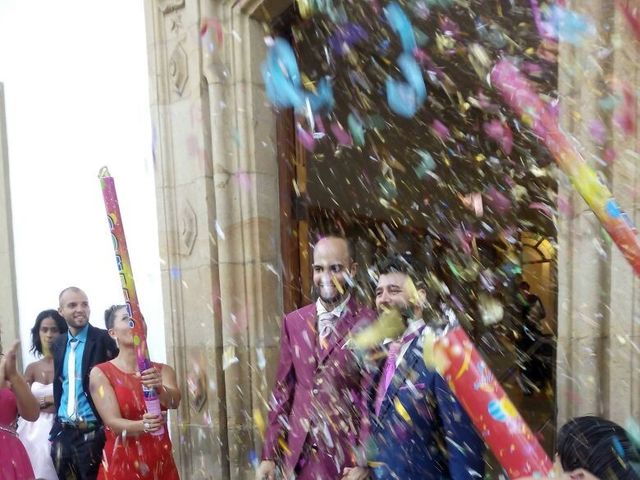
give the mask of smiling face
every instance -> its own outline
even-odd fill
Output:
[[[348,280],[354,277],[356,266],[350,255],[347,242],[344,238],[332,237],[325,237],[317,242],[314,249],[313,268],[313,282],[315,292],[327,309],[331,309],[340,304],[349,294],[350,288]]]
[[[381,313],[390,309],[396,309],[401,312],[405,312],[410,310],[413,317],[421,317],[422,307],[427,293],[423,289],[418,290],[410,277],[406,273],[400,272],[388,272],[380,275],[377,285],[375,301],[378,312]]]
[[[60,298],[60,302],[59,313],[65,320],[72,334],[76,335],[78,331],[85,327],[89,322],[90,310],[88,299],[85,293],[81,290],[72,288],[65,291]]]

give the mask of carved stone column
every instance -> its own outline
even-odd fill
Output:
[[[169,361],[175,364],[185,397],[172,435],[183,478],[254,478],[250,458],[260,442],[254,424],[254,415],[264,415],[268,391],[278,355],[278,325],[282,310],[278,189],[274,115],[266,101],[259,68],[265,52],[263,27],[251,16],[260,3],[250,5],[241,1],[155,0],[146,4],[155,146],[157,192],[161,247],[164,301]]]
[[[9,161],[8,153],[4,95],[3,86],[0,82],[0,306],[0,345],[8,348],[13,340],[19,338],[18,311],[14,256],[13,241],[12,216],[10,186]]]
[[[560,216],[558,228],[559,254],[558,402],[559,410],[558,426],[575,415],[599,414],[623,424],[630,415],[637,417],[640,412],[640,325],[637,319],[640,312],[638,282],[630,267],[615,245],[611,245],[594,216],[583,201],[566,182],[560,188],[560,198],[568,199],[572,209]],[[626,84],[635,90],[638,84],[638,67],[640,58],[628,25],[616,9],[612,0],[591,0],[587,2],[572,1],[570,7],[592,18],[598,34],[576,46],[562,44],[560,51],[561,122],[567,134],[575,138],[583,155],[592,166],[602,172],[604,180],[620,204],[637,224],[639,174],[638,169],[639,136],[637,128],[625,134],[619,125],[618,115],[625,101],[637,120],[637,99],[623,99]],[[605,144],[600,144],[593,128],[599,118],[606,131]],[[607,101],[618,102],[611,109]],[[608,155],[616,151],[615,160]]]

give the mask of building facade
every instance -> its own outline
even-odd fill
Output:
[[[183,478],[253,478],[251,463],[259,456],[260,436],[278,353],[279,322],[283,312],[297,302],[290,297],[288,265],[296,265],[302,279],[309,260],[307,218],[299,214],[289,192],[303,187],[305,171],[299,164],[299,146],[288,143],[290,126],[268,105],[259,68],[266,54],[265,38],[278,21],[285,22],[290,3],[278,0],[149,0],[146,9],[158,204],[168,361],[175,366],[186,396],[174,423],[174,443]],[[555,218],[557,231],[555,269],[557,306],[556,402],[558,426],[572,416],[589,413],[600,414],[622,423],[640,415],[640,303],[636,277],[614,245],[593,240],[602,238],[601,227],[584,202],[559,175],[558,200],[569,207]],[[637,221],[638,128],[622,133],[613,114],[602,119],[609,135],[606,146],[595,143],[583,120],[602,114],[595,111],[604,89],[616,90],[615,81],[637,87],[639,56],[631,30],[613,0],[568,1],[568,5],[593,18],[600,33],[577,45],[560,41],[558,56],[558,85],[561,123],[566,133],[577,140],[587,161],[602,157],[603,148],[616,152],[616,159],[601,170],[623,208]]]

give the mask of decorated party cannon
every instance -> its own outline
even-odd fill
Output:
[[[121,216],[114,180],[110,175],[107,168],[103,167],[99,173],[103,196],[115,254],[118,271],[120,278],[125,302],[127,306],[132,331],[137,363],[140,372],[149,369],[151,365],[147,346],[144,322],[139,305]],[[159,398],[155,390],[143,387],[143,392],[146,408],[149,413],[161,414],[161,408]],[[150,433],[159,436],[164,435],[164,426]]]
[[[523,419],[462,327],[454,326],[444,335],[438,338],[427,335],[423,351],[427,363],[433,363],[438,372],[445,378],[460,403],[470,416],[478,432],[508,475],[512,479],[528,476],[550,474],[552,467],[552,462],[542,448],[530,428]]]
[[[630,218],[621,208],[605,185],[601,182],[596,173],[587,163],[560,128],[555,115],[548,106],[540,97],[523,74],[509,60],[503,60],[496,64],[491,73],[491,83],[501,94],[506,103],[525,120],[535,134],[540,137],[560,168],[568,177],[576,190],[582,197],[594,213],[632,267],[637,275],[640,275],[640,242],[637,231]]]

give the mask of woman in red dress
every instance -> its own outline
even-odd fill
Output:
[[[113,360],[97,365],[90,373],[91,396],[106,427],[106,440],[98,480],[170,480],[179,479],[172,453],[172,446],[165,423],[164,415],[153,414],[146,411],[142,390],[142,386],[155,389],[159,397],[162,409],[177,408],[181,398],[176,382],[175,371],[168,365],[153,363],[153,367],[138,374],[132,333],[127,308],[124,304],[111,307],[105,313],[105,323],[109,333],[119,345],[119,355]],[[165,432],[161,435],[152,434],[163,427]]]

